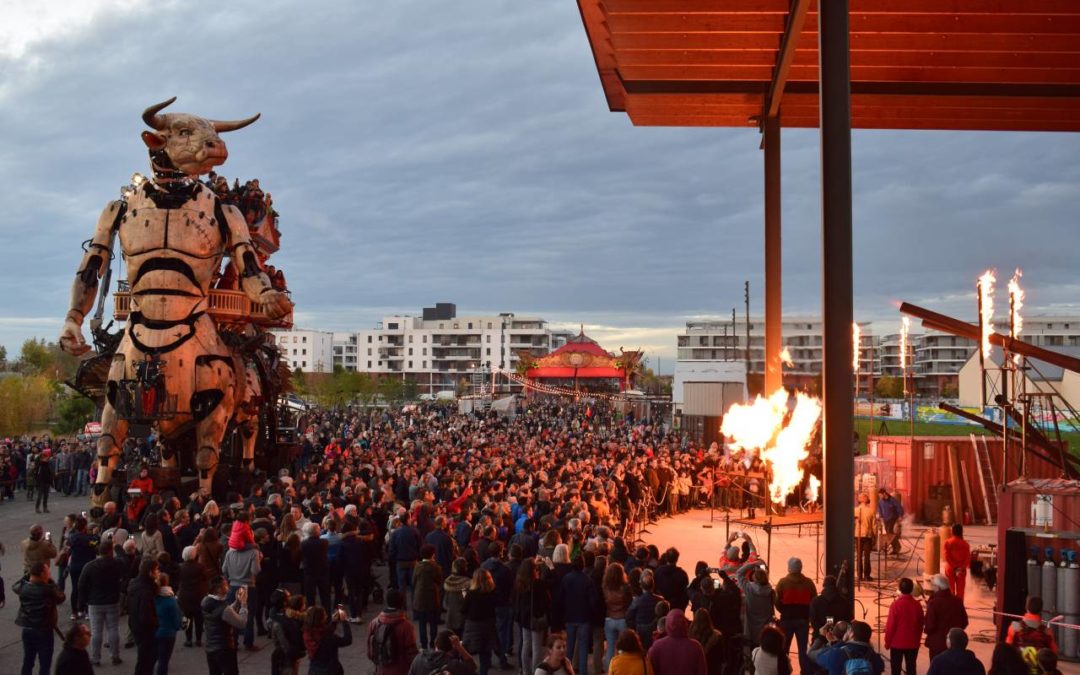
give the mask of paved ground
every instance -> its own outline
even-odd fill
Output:
[[[52,495],[50,499],[50,514],[36,515],[32,502],[26,502],[24,494],[17,496],[15,502],[0,502],[0,540],[8,551],[0,561],[5,586],[8,590],[8,604],[0,612],[0,675],[16,674],[22,663],[20,629],[14,624],[19,600],[10,593],[10,586],[18,578],[22,566],[19,542],[26,537],[32,524],[39,522],[57,538],[62,528],[64,514],[86,510],[87,499]],[[347,674],[366,674],[375,672],[365,651],[366,625],[354,625],[354,644],[340,652]],[[174,673],[191,674],[206,672],[204,651],[199,648],[183,648],[182,639],[178,642],[169,670]],[[239,658],[241,674],[262,675],[270,672],[270,651],[268,638],[256,638],[256,645],[266,647],[258,652],[251,653],[241,650]],[[107,655],[103,664],[95,672],[107,675],[134,672],[135,649],[122,650],[123,665],[111,666]],[[66,603],[61,609],[61,631],[69,625],[70,609]],[[373,605],[364,619],[370,619],[378,612]],[[126,628],[126,617],[122,617],[121,632]],[[377,568],[375,573],[385,575],[385,568]],[[307,672],[304,664],[301,672]],[[58,640],[56,654],[60,649]]]
[[[674,544],[682,551],[681,564],[691,571],[697,559],[715,563],[725,539],[725,525],[722,514],[710,524],[709,512],[699,510],[671,519],[664,519],[651,527],[645,539],[663,549]],[[7,554],[2,560],[2,574],[8,589],[21,570],[20,543],[33,523],[39,522],[58,536],[64,514],[85,510],[85,498],[52,497],[51,514],[35,515],[32,503],[20,495],[15,501],[0,503],[0,540],[7,548]],[[805,527],[802,533],[794,529],[773,531],[772,554],[778,571],[785,568],[787,558],[794,555],[804,559],[806,575],[817,576],[818,537]],[[972,619],[969,634],[984,640],[973,640],[972,648],[987,665],[993,646],[985,640],[993,636],[989,611],[993,605],[992,594],[969,579],[966,599]],[[20,630],[14,623],[18,602],[8,592],[9,604],[0,611],[0,675],[16,672],[21,663]],[[886,574],[877,573],[878,578],[895,579],[901,576],[922,577],[921,537],[925,527],[907,529],[904,545],[905,556],[899,560],[888,560]],[[869,586],[858,589],[857,615],[876,627],[879,606],[882,618],[886,615],[895,585],[888,583],[881,586]],[[354,630],[354,645],[341,651],[346,672],[358,674],[372,673],[373,669],[365,654],[363,633]],[[205,673],[205,663],[202,649],[184,648],[178,643],[172,662],[174,673]],[[240,652],[241,673],[269,673],[269,648],[256,653]],[[134,650],[123,651],[124,664],[120,666],[102,665],[97,673],[129,673],[133,670]],[[974,527],[967,530],[973,545],[993,541],[994,528]],[[768,548],[768,539],[762,531],[751,530],[763,556]],[[926,652],[922,650],[918,664],[920,675],[929,666]],[[66,605],[61,609],[62,627],[67,627],[70,612]],[[1076,664],[1064,664],[1063,672],[1080,673]],[[256,644],[267,647],[267,638],[258,638]],[[365,618],[370,619],[378,610],[373,607]],[[376,574],[385,574],[385,568],[376,568]],[[772,576],[774,584],[779,577],[775,571]]]
[[[896,580],[905,576],[924,582],[922,534],[928,529],[923,526],[908,526],[904,531],[901,559],[891,558],[884,561],[885,572],[880,571],[876,553],[872,561],[873,576],[881,583],[862,584],[856,591],[856,618],[868,622],[875,629],[874,644],[876,649],[887,656],[879,642],[879,610],[882,628],[896,590]],[[696,561],[703,560],[715,566],[726,538],[725,530],[741,529],[737,524],[725,524],[723,512],[716,511],[711,522],[709,510],[697,510],[674,518],[664,519],[648,528],[652,532],[644,538],[660,547],[675,545],[680,549],[680,566],[692,571]],[[770,578],[774,585],[785,573],[788,558],[795,556],[803,560],[805,574],[820,584],[821,576],[817,565],[824,553],[816,528],[804,527],[801,532],[795,528],[774,529],[772,536]],[[972,639],[970,647],[988,668],[993,648],[994,633],[991,617],[994,601],[993,593],[969,576],[965,600],[971,623],[967,631]],[[965,536],[973,546],[992,543],[996,540],[996,528],[983,526],[965,527]],[[747,530],[764,558],[769,548],[768,535],[759,529],[741,528]],[[928,652],[923,647],[918,656],[917,667],[919,675],[925,673],[929,666]],[[1080,673],[1080,668],[1074,664],[1063,664],[1062,673]]]

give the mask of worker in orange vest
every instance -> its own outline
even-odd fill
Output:
[[[950,585],[950,591],[955,596],[963,601],[967,573],[971,560],[971,547],[963,538],[963,525],[957,523],[952,526],[952,536],[945,541],[944,548],[946,575]]]

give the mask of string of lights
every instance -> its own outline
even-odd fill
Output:
[[[549,395],[569,397],[584,397],[609,401],[628,400],[629,396],[625,394],[610,394],[598,392],[590,392],[552,385],[543,384],[509,371],[497,368],[495,372],[505,377],[512,382],[532,391]]]

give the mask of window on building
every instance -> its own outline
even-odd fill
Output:
[[[292,355],[295,356],[297,355],[297,351],[294,347],[294,349],[292,349]]]
[[[372,343],[372,336],[370,335],[367,336],[367,341],[368,343]]]
[[[422,364],[422,366],[425,370],[428,366],[428,362],[427,361],[423,361]]]
[[[469,330],[473,329],[473,324],[472,322],[468,322],[467,327]]]
[[[388,330],[398,330],[399,324],[395,322],[393,323],[388,323]]]
[[[380,368],[383,364],[383,363],[381,360],[377,362],[377,364]]]
[[[459,329],[459,323],[455,322],[453,325],[453,329]]]
[[[423,335],[422,336],[422,343],[427,343],[427,335],[425,334]]]
[[[302,368],[307,368],[307,363],[308,362],[304,361],[302,363]]]
[[[292,343],[296,344],[298,341],[298,340],[297,336],[293,336],[292,339]]]
[[[307,351],[305,347],[303,350],[302,348],[302,355],[306,355],[306,351]]]
[[[307,343],[307,336],[303,336],[302,339],[302,343]]]
[[[413,335],[410,334],[408,337],[408,342],[411,344],[413,341]]]
[[[413,355],[413,348],[409,347],[411,348],[408,348],[408,355]]]
[[[487,348],[486,349],[486,355],[490,356],[491,354],[491,348],[489,347]]]
[[[370,369],[371,369],[372,365],[372,361],[368,360],[370,361],[367,361],[367,368]]]
[[[413,363],[410,359],[410,361],[408,361],[408,368],[412,369],[413,367]]]
[[[487,335],[486,338],[486,342],[489,343],[491,342],[491,335]]]
[[[492,321],[487,323],[487,328],[490,329],[494,328],[493,327]]]

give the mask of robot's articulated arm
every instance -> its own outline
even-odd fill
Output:
[[[263,305],[271,318],[277,319],[290,313],[294,307],[286,294],[273,288],[270,279],[260,266],[243,217],[237,209],[230,205],[222,205],[221,209],[227,223],[229,234],[229,254],[239,274],[241,288],[251,300]]]
[[[89,243],[73,282],[70,305],[59,340],[62,349],[74,355],[81,355],[90,349],[83,338],[81,328],[85,317],[92,309],[99,282],[111,262],[113,236],[126,210],[126,203],[122,201],[114,201],[107,206],[99,218],[94,235]]]

